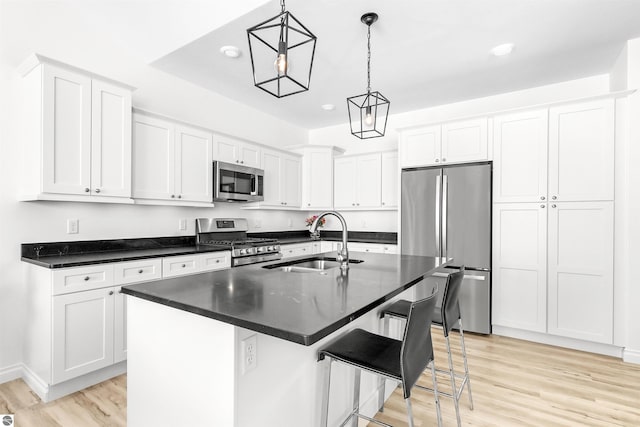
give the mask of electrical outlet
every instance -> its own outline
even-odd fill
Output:
[[[242,340],[242,365],[242,375],[256,368],[257,364],[257,336],[258,335],[254,334]]]
[[[79,231],[79,220],[77,219],[67,219],[67,234],[77,234]]]
[[[179,222],[179,231],[183,231],[187,230],[187,220],[185,219],[180,219]]]

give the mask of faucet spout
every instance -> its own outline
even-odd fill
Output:
[[[335,211],[327,211],[320,214],[313,222],[310,227],[310,232],[315,234],[320,220],[324,217],[328,215],[332,215],[336,217],[340,221],[342,228],[342,247],[339,252],[338,250],[337,259],[341,264],[340,268],[343,270],[347,270],[349,267],[348,263],[349,259],[347,245],[347,239],[348,235],[347,226],[346,222],[343,216],[339,213]]]

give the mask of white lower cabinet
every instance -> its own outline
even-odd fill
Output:
[[[500,203],[494,205],[493,282],[493,325],[545,333],[588,341],[609,344],[613,344],[613,202],[559,202],[555,203]]]
[[[299,256],[309,255],[319,252],[314,252],[314,247],[316,247],[316,250],[319,249],[315,243],[317,242],[304,242],[306,243],[301,243],[281,245],[281,252],[283,256],[283,259]]]
[[[85,387],[88,381],[102,381],[110,376],[94,376],[92,380],[77,378],[106,368],[111,369],[127,358],[127,341],[126,296],[119,291],[123,285],[227,268],[231,265],[230,251],[223,251],[172,257],[154,258],[118,263],[109,263],[51,270],[27,264],[28,294],[27,316],[31,319],[29,328],[25,334],[25,364],[31,377],[37,378],[34,386],[41,387],[35,390],[45,402]],[[79,381],[74,385],[69,385],[76,377]],[[186,270],[182,265],[194,266]],[[121,373],[114,371],[111,376]],[[59,386],[56,392],[51,389]]]

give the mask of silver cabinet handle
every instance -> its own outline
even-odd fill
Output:
[[[98,193],[100,193],[101,190],[98,188],[96,188],[95,192]]]
[[[539,206],[544,209],[546,207],[544,206],[546,205],[542,204]]]
[[[175,194],[174,196],[172,193],[171,198],[175,198]]]
[[[182,198],[182,196],[180,195],[176,196],[179,198]]]
[[[438,163],[439,161],[440,160],[436,158],[435,161],[435,163]]]
[[[182,268],[186,268],[186,264],[182,264]]]
[[[442,161],[445,162],[446,160],[446,158],[442,158]]]
[[[109,294],[109,295],[113,295],[114,293],[114,291],[110,291]]]
[[[557,196],[553,195],[555,196],[552,196],[552,200],[557,200]]]
[[[90,277],[89,276],[85,276],[84,281],[89,281],[90,279]]]
[[[143,269],[141,269],[137,272],[140,274],[144,273],[143,272]]]
[[[543,200],[545,200],[545,196],[541,196],[540,199],[541,200],[545,201]]]
[[[552,204],[551,206],[552,208],[556,208],[556,204]]]
[[[90,192],[90,189],[89,188],[85,188],[84,192],[85,191],[86,192]]]

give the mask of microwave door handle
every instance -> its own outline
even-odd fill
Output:
[[[257,175],[253,174],[251,179],[252,185],[251,184],[252,189],[251,191],[251,195],[257,195],[257,186],[258,182]]]

